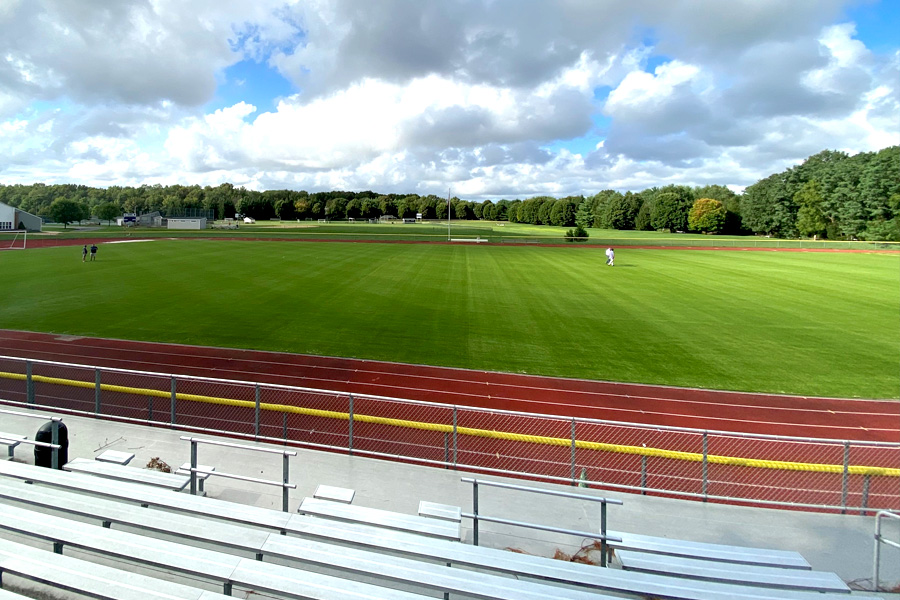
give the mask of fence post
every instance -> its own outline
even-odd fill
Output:
[[[259,436],[260,424],[260,388],[259,384],[255,384],[255,407],[254,426],[254,430],[255,440],[259,441],[258,440]]]
[[[865,516],[868,503],[869,490],[870,484],[870,474],[865,474],[863,481],[862,500],[861,505],[863,509],[859,512],[861,516]]]
[[[646,455],[642,455],[641,460],[641,494],[646,496],[647,474],[647,466],[648,458]]]
[[[349,396],[349,424],[348,445],[348,449],[349,455],[353,455],[354,415],[354,398],[351,393]]]
[[[283,484],[282,488],[283,500],[283,512],[289,512],[289,488],[286,486],[289,482],[289,455],[285,452],[283,455]]]
[[[576,477],[575,473],[576,465],[576,422],[573,417],[571,424],[571,432],[570,469],[570,474],[572,482],[571,486],[576,486]]]
[[[457,406],[454,405],[453,410],[453,460],[454,470],[457,466],[458,462],[458,442],[457,419]]]
[[[26,362],[26,401],[28,405],[34,405],[35,403],[34,384],[32,376],[32,364],[30,360]]]
[[[170,413],[170,425],[174,425],[176,422],[176,401],[177,397],[176,392],[176,379],[173,375],[171,378],[171,390]]]
[[[703,502],[707,502],[708,484],[708,433],[704,430],[702,440],[702,486]]]
[[[285,445],[286,445],[287,439],[287,413],[283,411],[283,437]]]
[[[444,432],[444,457],[445,469],[449,469],[449,432]]]
[[[473,482],[473,545],[478,547],[479,541],[479,530],[478,507],[478,483],[476,479]]]
[[[196,471],[197,467],[197,444],[196,440],[192,439],[190,441],[191,446],[190,455],[190,465],[191,469],[190,476],[190,495],[196,495],[197,489],[197,475]]]
[[[148,396],[148,421],[152,421],[153,413],[153,396]]]
[[[95,368],[95,415],[99,416],[101,411],[101,373],[99,368]]]
[[[843,451],[843,464],[842,481],[841,504],[843,508],[840,514],[845,514],[848,500],[849,468],[849,460],[850,448],[849,441],[844,441]]]

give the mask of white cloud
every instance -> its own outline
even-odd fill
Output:
[[[743,186],[825,148],[868,151],[899,142],[900,54],[875,55],[860,40],[852,23],[838,22],[843,0],[785,4],[780,0],[636,0],[630,3],[502,0],[466,1],[244,0],[121,0],[111,3],[73,3],[67,0],[8,0],[0,4],[0,107],[0,182],[60,181],[95,184],[194,183],[215,185],[225,180],[252,188],[354,189],[445,194],[448,186],[473,197],[590,193],[605,188],[632,189],[673,182]],[[219,98],[227,68],[240,61],[270,65],[294,83],[295,91],[272,105],[250,73],[235,75],[232,87],[245,98]]]

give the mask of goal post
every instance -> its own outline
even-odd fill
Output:
[[[27,230],[0,230],[0,250],[25,249],[27,244]]]

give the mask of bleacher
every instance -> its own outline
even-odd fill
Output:
[[[714,544],[615,533],[615,567],[606,568],[470,544],[453,506],[416,498],[408,499],[428,516],[363,505],[364,492],[320,485],[317,497],[298,498],[291,512],[175,491],[185,486],[158,486],[132,472],[123,477],[120,470],[149,471],[138,467],[99,461],[102,467],[58,470],[34,466],[21,454],[13,461],[0,461],[0,582],[27,597],[31,592],[26,579],[46,589],[70,590],[96,598],[217,598],[240,594],[329,600],[374,598],[410,600],[435,596],[519,600],[544,598],[582,600],[658,597],[691,600],[832,600],[848,598],[849,588],[833,573],[818,573],[796,552]],[[94,462],[92,458],[70,458],[74,466]],[[18,597],[0,589],[0,599]],[[15,435],[27,435],[4,424]],[[70,549],[78,550],[77,558],[68,555]]]

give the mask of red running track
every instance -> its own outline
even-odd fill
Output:
[[[0,355],[118,368],[288,385],[495,409],[625,422],[750,433],[868,441],[900,441],[900,402],[885,400],[861,400],[757,394],[544,377],[305,355],[141,342],[0,330]]]

